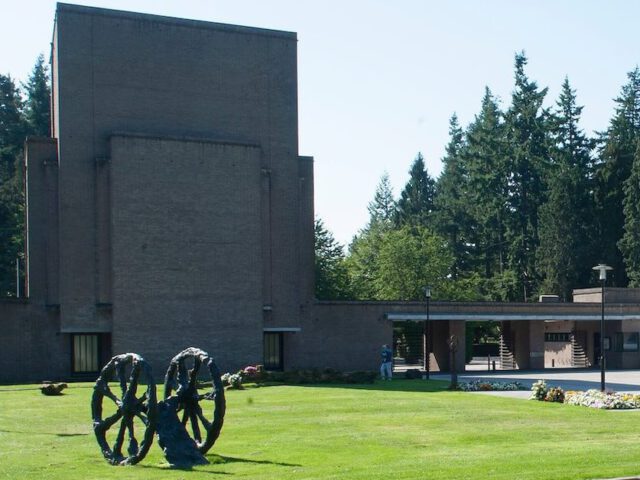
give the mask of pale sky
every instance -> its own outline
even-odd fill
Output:
[[[344,245],[368,222],[367,206],[384,171],[389,173],[396,197],[407,180],[410,165],[419,150],[424,154],[429,173],[437,178],[448,137],[448,120],[455,111],[464,127],[477,115],[486,85],[508,106],[513,86],[513,55],[523,49],[530,58],[526,73],[542,87],[549,87],[547,106],[555,103],[563,78],[568,76],[583,109],[583,128],[588,132],[605,129],[613,111],[613,100],[626,80],[626,73],[640,63],[640,37],[637,33],[640,3],[632,0],[537,0],[529,2],[514,0],[315,0],[98,0],[76,2],[85,5],[298,32],[299,133],[300,154],[315,157],[315,213]],[[49,0],[0,0],[0,72],[25,81],[39,52],[48,57],[56,2]]]

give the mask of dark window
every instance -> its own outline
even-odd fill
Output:
[[[570,340],[570,333],[566,332],[554,332],[552,333],[545,333],[545,342],[569,342]]]
[[[638,351],[639,349],[639,336],[638,332],[618,332],[616,334],[615,351],[629,352]]]
[[[283,336],[282,332],[264,332],[264,368],[268,370],[283,370]]]
[[[72,334],[72,373],[97,373],[100,368],[100,334]]]

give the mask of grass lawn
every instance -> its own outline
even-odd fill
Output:
[[[169,469],[156,441],[145,459],[137,466],[113,467],[104,461],[91,430],[90,405],[91,384],[72,384],[62,397],[45,397],[32,386],[0,386],[0,478],[15,479],[194,479],[213,478],[290,479],[320,478],[353,479],[559,479],[600,478],[640,474],[640,411],[600,411],[581,407],[488,396],[474,393],[448,392],[441,381],[395,380],[391,382],[356,386],[276,386],[227,392],[227,413],[221,437],[207,456],[211,464],[188,471]]]

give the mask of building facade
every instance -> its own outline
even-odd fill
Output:
[[[160,378],[172,356],[190,345],[209,351],[225,372],[251,364],[264,363],[271,368],[335,368],[346,370],[377,369],[380,344],[392,342],[394,326],[410,321],[424,328],[422,364],[427,350],[432,370],[448,370],[451,360],[446,341],[453,334],[459,339],[456,364],[463,369],[465,322],[490,320],[502,322],[502,364],[517,368],[593,365],[598,353],[594,348],[600,298],[584,292],[584,303],[548,304],[433,303],[428,321],[422,302],[318,302],[314,300],[313,159],[298,153],[297,82],[297,36],[293,33],[62,4],[58,4],[52,44],[52,138],[29,138],[26,146],[27,252],[26,298],[0,302],[0,382],[92,377],[113,354],[134,351],[147,358]],[[620,367],[640,367],[636,330],[640,330],[640,302],[634,297],[611,302],[609,346],[622,349],[609,358]]]

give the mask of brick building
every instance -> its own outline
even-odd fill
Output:
[[[58,3],[52,45],[52,138],[28,138],[25,163],[27,209],[26,298],[0,302],[0,382],[91,377],[112,354],[135,351],[149,360],[159,378],[172,355],[191,345],[210,351],[223,370],[233,370],[248,364],[265,363],[273,368],[332,367],[347,370],[377,368],[379,345],[392,342],[394,324],[425,321],[423,303],[363,302],[315,302],[313,295],[313,159],[299,155],[297,109],[297,36],[293,33],[69,5]],[[450,368],[445,339],[453,333],[464,343],[465,321],[485,319],[503,322],[503,355],[516,368],[542,368],[553,353],[553,362],[590,365],[597,354],[592,348],[599,311],[598,297],[581,304],[503,304],[433,303],[428,332],[433,370]],[[639,331],[640,307],[635,299],[615,304],[616,322],[607,323],[614,333]],[[619,366],[640,366],[638,349],[617,359]],[[547,338],[560,338],[570,346],[546,348]],[[464,365],[464,345],[460,345],[457,365]],[[631,346],[633,338],[623,337],[622,346]]]

